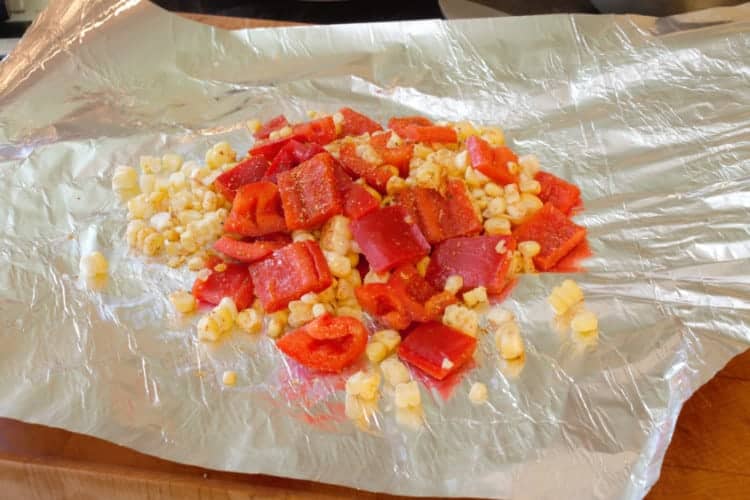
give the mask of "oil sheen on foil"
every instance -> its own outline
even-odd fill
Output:
[[[727,8],[666,19],[616,16],[556,16],[225,31],[194,23],[137,0],[59,1],[52,3],[0,70],[0,415],[97,436],[162,458],[218,469],[293,477],[399,494],[523,498],[640,498],[655,481],[683,401],[750,342],[750,6]],[[109,186],[116,165],[135,163],[140,155],[175,151],[197,161],[210,144],[226,139],[240,152],[251,144],[244,122],[282,114],[299,121],[309,109],[332,112],[345,104],[383,121],[391,115],[424,114],[433,118],[501,125],[516,151],[539,155],[543,168],[581,185],[586,208],[575,220],[587,227],[593,255],[576,278],[601,323],[598,347],[581,350],[553,330],[546,296],[566,275],[524,276],[506,304],[517,314],[527,347],[526,365],[519,375],[502,371],[488,336],[484,339],[475,364],[449,400],[423,390],[426,424],[416,432],[399,427],[385,402],[366,433],[344,418],[342,380],[326,377],[304,386],[295,382],[296,372],[267,339],[238,335],[214,347],[197,342],[193,320],[177,317],[167,299],[169,291],[190,286],[191,274],[129,253],[124,238],[127,213]],[[78,277],[79,257],[97,248],[110,260],[110,279],[94,291]],[[473,407],[466,396],[472,381],[487,382],[490,403]],[[238,385],[223,388],[220,378],[226,368],[238,371]]]

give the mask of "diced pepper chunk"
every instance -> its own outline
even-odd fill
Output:
[[[224,223],[225,231],[246,236],[258,236],[287,230],[283,214],[278,189],[274,183],[262,181],[244,185],[239,188],[233,202],[232,208]]]
[[[252,305],[254,297],[253,283],[246,264],[227,263],[225,271],[218,271],[211,269],[207,279],[203,280],[199,278],[194,282],[192,293],[196,299],[216,306],[224,297],[232,298],[239,311]]]
[[[267,161],[271,162],[283,147],[289,142],[293,140],[302,141],[306,140],[303,136],[294,134],[291,135],[272,140],[257,141],[249,151],[250,156],[259,156],[265,158]]]
[[[427,126],[409,125],[400,129],[397,133],[405,139],[415,142],[450,143],[455,143],[459,140],[456,131],[452,127],[436,126]]]
[[[446,184],[445,196],[435,189],[422,187],[413,187],[402,190],[397,196],[397,200],[400,205],[404,206],[417,222],[428,241],[433,244],[453,237],[479,234],[482,229],[482,222],[475,212],[463,181],[456,179],[451,179]]]
[[[332,216],[343,212],[343,205],[334,170],[335,159],[329,154],[325,152],[317,155],[291,170],[279,174],[278,183],[280,195],[287,226],[290,230],[314,228],[321,225]]]
[[[432,126],[433,122],[426,117],[416,116],[408,116],[406,117],[393,117],[388,122],[388,128],[394,131],[401,136],[400,130],[402,130],[410,126]]]
[[[334,316],[326,314],[309,323],[281,337],[277,342],[277,347],[285,354],[306,367],[325,372],[339,372],[359,359],[365,351],[367,340],[367,331],[363,324],[355,318],[344,316]]]
[[[518,182],[518,177],[510,172],[508,166],[508,162],[517,162],[518,158],[509,148],[502,146],[494,148],[488,143],[478,136],[470,136],[467,140],[466,145],[469,157],[472,167],[479,171],[491,179],[499,184],[504,185]]]
[[[430,246],[416,223],[404,208],[400,206],[394,205],[373,211],[351,223],[351,228],[353,236],[372,267],[377,272],[382,272],[404,263],[414,262],[429,253]]]
[[[310,241],[303,241],[290,244],[275,251],[265,259],[250,265],[250,273],[252,277],[256,293],[266,311],[273,312],[282,309],[287,306],[290,301],[298,299],[303,295],[309,292],[319,292],[329,287],[332,282],[332,276],[320,248],[317,243]]]
[[[275,182],[279,173],[287,171],[308,160],[320,153],[326,152],[320,145],[313,143],[305,143],[295,140],[291,140],[283,146],[274,158],[264,175],[265,179]]]
[[[214,249],[222,253],[227,256],[246,263],[252,263],[261,260],[269,255],[274,251],[284,246],[288,243],[284,241],[257,241],[247,242],[233,239],[226,236],[223,236],[214,243]]]
[[[342,135],[346,136],[350,135],[357,136],[367,133],[371,133],[382,130],[382,126],[378,123],[364,115],[347,107],[344,107],[338,111],[343,116]]]
[[[229,201],[233,200],[237,191],[241,186],[259,181],[261,180],[269,165],[268,161],[262,157],[256,157],[250,156],[231,169],[221,174],[214,182],[214,186],[217,191]]]
[[[574,223],[551,203],[547,203],[529,219],[514,230],[513,235],[516,241],[537,241],[541,247],[541,251],[533,260],[538,269],[545,271],[550,269],[586,238],[586,229]]]
[[[370,144],[382,159],[384,164],[395,166],[399,171],[400,176],[407,177],[409,173],[409,165],[413,155],[414,144],[405,144],[390,148],[387,145],[392,134],[391,130],[384,133],[373,135],[370,140]]]
[[[579,188],[575,185],[547,172],[540,172],[534,177],[541,184],[541,191],[538,196],[544,203],[550,203],[563,213],[569,215],[572,209],[581,204],[581,193]]]
[[[399,358],[421,370],[437,380],[441,380],[459,369],[473,357],[477,344],[477,339],[437,322],[429,322],[415,327],[399,345],[398,354]]]
[[[463,290],[469,290],[483,285],[489,294],[499,294],[507,284],[507,274],[509,263],[508,253],[498,253],[495,248],[500,241],[504,241],[507,250],[515,250],[515,240],[508,236],[485,236],[462,237],[449,239],[436,245],[431,256],[425,278],[433,287],[443,290],[446,281],[450,276],[457,275],[461,276],[463,280]]]
[[[329,116],[296,125],[293,128],[293,134],[301,136],[307,141],[316,143],[322,146],[328,144],[336,138],[336,127],[332,117]]]
[[[411,316],[407,310],[405,305],[401,298],[396,296],[393,289],[388,284],[382,283],[369,283],[356,288],[355,293],[358,302],[362,308],[389,328],[398,330],[402,330],[408,327],[412,320]]]
[[[387,283],[393,291],[394,295],[398,297],[404,305],[412,321],[424,322],[428,320],[425,304],[435,295],[439,292],[420,275],[414,265],[410,264],[403,264],[393,271]]]
[[[258,131],[253,134],[255,138],[259,140],[263,139],[267,139],[272,132],[279,130],[289,124],[285,116],[283,114],[272,118],[263,124]]]
[[[344,193],[344,215],[353,220],[357,219],[379,208],[380,204],[378,200],[360,184],[352,183],[348,190]]]
[[[385,192],[387,181],[397,173],[392,171],[385,165],[375,165],[358,156],[356,152],[356,146],[352,143],[347,142],[341,146],[339,154],[339,161],[346,171],[352,175],[364,178],[367,183],[381,192]]]

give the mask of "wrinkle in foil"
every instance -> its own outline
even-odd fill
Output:
[[[0,415],[95,435],[158,457],[219,469],[302,478],[397,494],[526,498],[640,498],[655,481],[683,401],[750,342],[750,179],[749,6],[724,8],[664,19],[617,16],[557,16],[225,31],[193,23],[136,0],[99,0],[91,2],[52,2],[9,58],[0,65],[0,340]],[[310,378],[278,354],[269,339],[238,335],[215,347],[196,342],[193,320],[176,317],[166,293],[189,286],[192,274],[128,253],[124,239],[125,211],[108,187],[115,165],[135,163],[139,155],[175,151],[197,161],[210,143],[228,139],[238,151],[251,145],[244,122],[283,113],[300,120],[308,108],[331,112],[347,104],[383,121],[390,115],[410,114],[502,125],[517,152],[538,154],[545,169],[579,184],[587,208],[576,220],[587,227],[593,255],[575,277],[601,322],[598,346],[584,350],[554,330],[545,296],[565,275],[524,276],[506,304],[518,315],[527,347],[527,362],[519,374],[499,366],[489,337],[482,340],[475,365],[446,401],[430,388],[423,390],[426,425],[416,432],[398,427],[386,397],[366,433],[344,419],[341,377]],[[112,272],[100,290],[92,290],[77,276],[80,256],[98,248],[108,256]],[[473,381],[487,382],[490,398],[487,405],[471,406],[466,395]],[[238,386],[223,388],[219,379],[226,368],[238,371]]]

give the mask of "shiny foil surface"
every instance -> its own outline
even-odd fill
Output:
[[[750,5],[667,18],[574,15],[225,31],[189,21],[139,0],[53,1],[0,69],[0,415],[97,436],[166,459],[218,469],[306,479],[395,494],[519,498],[641,498],[655,481],[683,402],[750,341]],[[252,144],[244,122],[283,114],[300,121],[309,109],[333,112],[345,104],[384,121],[391,115],[416,115],[500,125],[518,154],[536,153],[544,168],[581,186],[586,208],[575,220],[587,227],[592,255],[575,277],[600,321],[599,345],[583,347],[555,330],[546,296],[565,274],[524,275],[506,303],[517,315],[526,344],[526,364],[518,374],[499,363],[491,334],[483,337],[475,364],[446,400],[436,388],[422,387],[426,425],[415,431],[397,425],[391,399],[384,397],[367,433],[343,417],[343,377],[306,378],[263,336],[237,334],[215,346],[197,342],[194,319],[176,316],[166,294],[191,285],[194,274],[130,253],[124,238],[127,211],[110,189],[111,176],[117,164],[137,165],[139,155],[173,151],[199,161],[210,144],[226,139],[240,152]],[[110,259],[110,278],[95,290],[79,277],[79,258],[97,248]],[[475,380],[488,384],[489,403],[474,406],[466,395]],[[220,374],[229,368],[239,372],[236,387],[223,387]]]

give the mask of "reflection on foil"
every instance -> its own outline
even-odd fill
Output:
[[[218,469],[310,479],[396,494],[530,498],[641,498],[655,481],[682,402],[750,342],[750,239],[747,228],[750,182],[748,63],[747,6],[700,12],[665,21],[636,16],[558,16],[315,27],[227,32],[181,19],[146,2],[105,0],[70,2],[54,1],[0,68],[0,309],[0,412],[5,416],[83,432],[167,459]],[[557,330],[546,297],[566,274],[525,275],[503,303],[516,314],[527,349],[525,360],[498,361],[490,334],[483,337],[473,368],[462,378],[422,387],[422,426],[408,431],[385,389],[377,407],[365,412],[366,433],[346,417],[342,376],[311,377],[287,363],[267,337],[237,334],[212,347],[195,340],[194,319],[176,318],[166,294],[190,286],[193,274],[129,254],[124,242],[125,212],[108,185],[116,165],[135,163],[139,155],[173,151],[193,160],[220,138],[240,150],[252,144],[243,124],[283,113],[297,121],[310,109],[332,112],[345,104],[382,120],[389,116],[411,114],[503,125],[515,151],[538,154],[543,168],[580,185],[587,208],[575,220],[588,228],[590,248],[561,272],[573,272],[601,326],[596,346]],[[105,253],[110,263],[110,277],[101,289],[92,289],[78,277],[78,260],[93,247]],[[470,384],[487,383],[488,403],[474,406],[467,400]],[[229,390],[221,385],[221,373],[236,370],[239,382]]]

